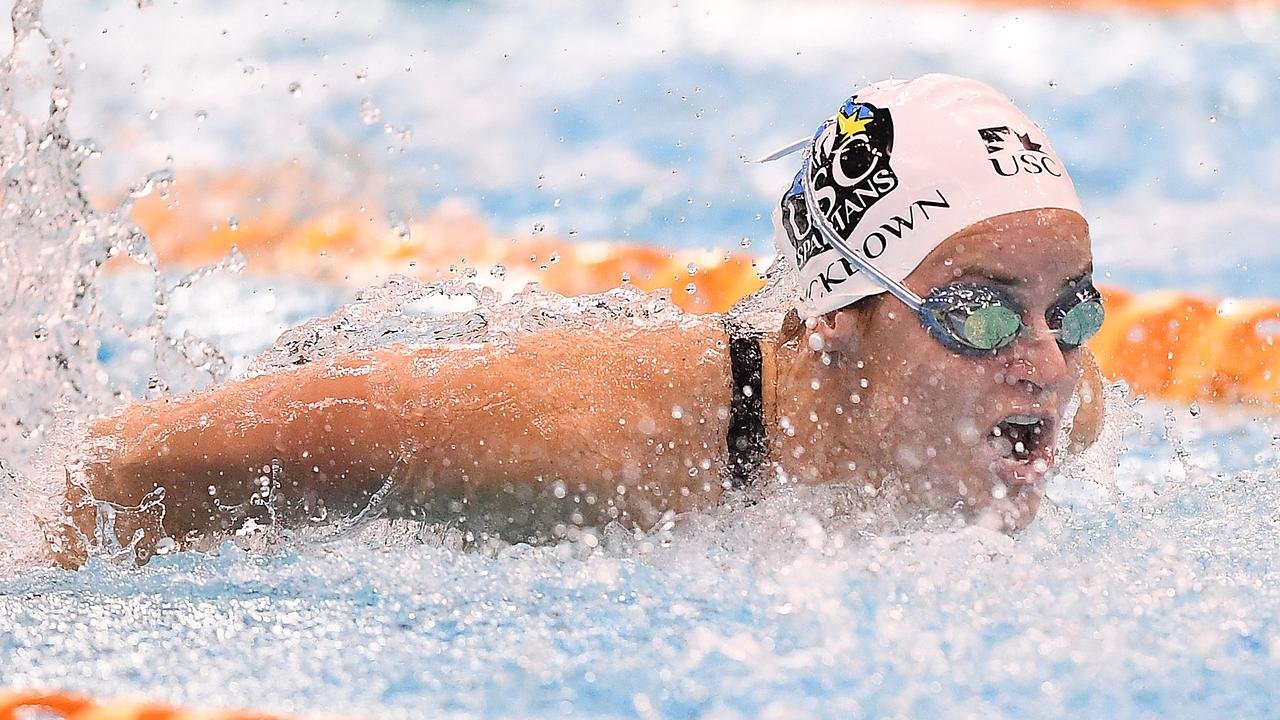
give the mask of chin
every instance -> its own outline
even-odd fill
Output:
[[[1035,519],[1043,499],[1044,493],[1042,488],[1024,488],[1002,498],[989,498],[986,502],[974,507],[971,513],[971,523],[1002,532],[1015,533],[1025,528]]]

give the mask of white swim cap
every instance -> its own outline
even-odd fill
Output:
[[[1084,214],[1070,177],[1040,128],[1030,120],[1008,98],[979,81],[935,73],[909,81],[883,81],[858,91],[806,143],[806,160],[774,214],[776,246],[795,265],[801,314],[815,317],[886,289],[854,267],[826,242],[809,219],[812,209],[823,213],[833,229],[851,249],[895,281],[904,280],[926,256],[950,236],[976,222],[1007,213],[1039,208],[1061,208]],[[803,185],[806,175],[815,209],[806,204]]]

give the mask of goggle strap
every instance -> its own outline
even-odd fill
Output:
[[[772,152],[765,156],[755,160],[749,160],[746,162],[761,164],[771,162],[787,156],[804,149],[807,143],[811,142],[811,138],[806,137],[795,141]]]
[[[816,226],[823,238],[843,257],[859,270],[870,276],[875,282],[910,308],[913,312],[920,313],[923,305],[923,300],[913,292],[886,274],[866,259],[857,254],[837,235],[826,216],[818,211],[816,202],[813,198],[808,172],[802,174],[802,183],[803,195],[810,221]],[[805,154],[806,161],[810,160],[808,150]]]

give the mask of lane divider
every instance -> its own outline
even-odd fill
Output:
[[[24,720],[28,718],[60,718],[64,720],[286,720],[286,716],[245,710],[186,710],[159,703],[123,701],[100,701],[77,694],[54,691],[0,691],[0,720]]]
[[[246,256],[250,271],[364,285],[397,273],[432,280],[474,271],[480,281],[501,282],[516,290],[528,280],[565,295],[602,292],[626,281],[644,290],[669,289],[674,304],[690,312],[721,312],[764,284],[760,274],[769,260],[747,252],[672,250],[636,244],[578,242],[536,231],[516,237],[497,237],[471,209],[458,202],[447,202],[397,229],[369,205],[352,206],[339,191],[313,189],[324,181],[293,167],[282,171],[188,178],[137,203],[134,218],[151,237],[162,262],[191,266],[220,260],[234,244]],[[1180,402],[1244,403],[1280,409],[1280,301],[1203,298],[1174,290],[1137,294],[1109,287],[1104,292],[1108,316],[1102,332],[1090,343],[1105,374],[1128,381],[1136,392]],[[303,206],[326,209],[308,213]]]

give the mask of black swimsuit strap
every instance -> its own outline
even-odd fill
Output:
[[[760,344],[762,334],[725,319],[725,326],[728,334],[733,386],[727,441],[729,456],[729,480],[733,488],[740,488],[750,484],[760,466],[765,462],[768,450],[764,417],[762,359]]]

